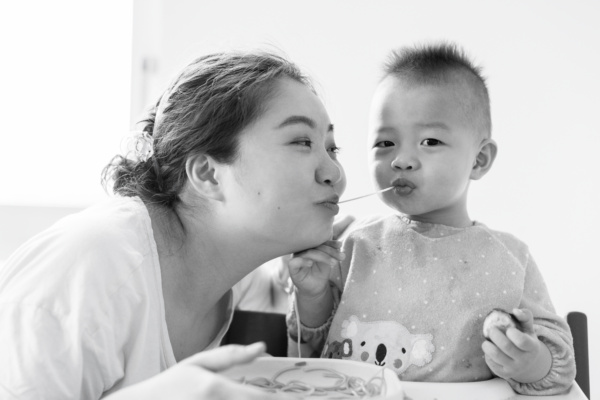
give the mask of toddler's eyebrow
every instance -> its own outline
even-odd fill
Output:
[[[315,129],[316,125],[315,121],[308,117],[299,115],[295,115],[287,118],[280,124],[278,125],[278,129],[291,125],[298,124],[302,124],[307,125],[310,129]],[[328,128],[328,132],[332,132],[334,128],[333,124],[330,124]]]
[[[418,123],[417,126],[427,129],[435,129],[450,130],[448,126],[445,124],[441,122],[431,122],[429,123]]]

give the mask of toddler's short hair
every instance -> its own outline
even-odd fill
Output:
[[[487,138],[491,136],[491,118],[489,94],[485,79],[482,74],[482,69],[473,63],[464,51],[454,43],[441,42],[410,47],[405,47],[392,51],[384,65],[383,80],[390,75],[416,85],[440,85],[461,79],[467,83],[472,90],[474,101],[467,101],[463,104],[467,117],[475,122],[481,137]]]

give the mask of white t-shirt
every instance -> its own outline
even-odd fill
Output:
[[[159,259],[147,209],[139,198],[116,197],[76,214],[64,218],[20,247],[0,269],[0,399],[98,399],[121,388],[149,378],[176,364],[166,325]],[[226,323],[206,349],[218,346],[230,323],[234,306],[239,298],[238,290],[232,290]]]

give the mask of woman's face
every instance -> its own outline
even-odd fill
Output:
[[[227,170],[227,178],[224,182],[225,206],[230,218],[264,243],[271,243],[279,248],[280,245],[289,252],[302,250],[317,245],[331,238],[333,218],[338,212],[338,200],[345,188],[345,176],[342,168],[336,157],[337,149],[334,138],[333,126],[323,105],[316,95],[303,84],[288,78],[282,78],[277,84],[274,95],[268,103],[264,114],[239,134],[239,157]]]

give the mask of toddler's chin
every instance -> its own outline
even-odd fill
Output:
[[[385,194],[380,194],[380,197],[383,203],[393,210],[399,213],[406,214],[406,210],[403,209],[400,204],[385,197]]]

